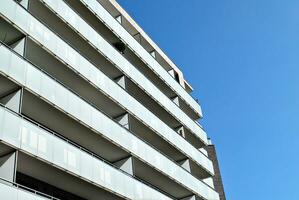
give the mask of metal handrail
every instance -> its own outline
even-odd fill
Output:
[[[93,65],[96,66],[92,61],[84,56],[85,55],[80,53],[82,52],[76,48],[71,44],[67,41],[60,37],[59,34],[54,31],[49,27],[46,25],[50,30],[51,30],[63,40],[78,52]],[[173,117],[177,120],[179,121],[181,120],[177,119],[175,115],[173,114],[167,109],[162,105],[161,106],[160,102],[154,99],[151,94],[150,94],[146,91],[144,89],[140,88],[141,89],[163,108]],[[86,23],[100,35],[102,36],[103,40],[104,40],[111,45],[111,43],[105,38],[96,30],[93,27],[89,22],[85,21],[85,23]],[[119,67],[115,65],[115,63],[104,55],[103,53],[99,52],[101,54],[109,61],[110,61],[112,65],[114,65],[118,70],[119,68]],[[88,41],[88,39],[84,37],[81,33],[79,33],[75,30],[77,33],[79,35],[84,39]],[[178,105],[174,103],[174,105],[187,115]],[[156,84],[151,80],[147,78],[147,80],[151,82],[154,86]],[[74,28],[67,22],[66,22],[69,27],[74,30]],[[112,29],[107,25],[109,24],[104,23],[111,31]],[[80,16],[80,14],[75,10],[73,10],[74,12]],[[203,140],[195,134],[194,134],[199,140]],[[186,127],[188,129],[193,133],[193,132],[190,128]],[[70,6],[68,3],[63,0],[68,6]],[[204,130],[202,126],[198,126],[203,130]],[[93,44],[89,43],[91,46],[95,46]],[[137,83],[135,83],[138,87],[140,85]],[[129,62],[132,64],[128,59],[124,57]],[[59,18],[64,21],[66,21],[60,17]],[[168,97],[163,93],[168,99],[170,97]],[[97,51],[98,51],[96,47],[94,47]],[[29,10],[28,12],[32,14]],[[116,34],[113,30],[112,32]],[[48,7],[49,6],[46,6],[50,9],[52,9]],[[127,77],[130,79],[132,78]],[[191,107],[190,107],[191,109],[193,108]],[[44,24],[43,21],[42,23]],[[192,98],[194,99],[193,96]],[[136,97],[135,99],[137,100]],[[197,122],[196,124],[198,125]],[[123,42],[125,42],[124,40]],[[137,67],[136,69],[138,69]],[[134,83],[134,81],[132,82]]]
[[[45,26],[50,30],[57,36],[71,47],[80,54],[80,55],[94,66],[96,67],[97,65],[83,54],[80,50],[75,47],[62,37],[54,30],[45,23],[38,18],[34,16],[32,12],[23,7],[24,6],[16,1],[18,0],[13,0],[15,1],[25,10],[29,13],[30,13],[32,17],[39,21],[39,22]],[[110,95],[103,91],[97,86],[90,82],[87,78],[83,77],[83,75],[81,76],[80,72],[78,72],[64,61],[57,57],[53,53],[49,52],[50,54],[55,56],[55,57],[63,62],[66,66],[70,68],[81,77],[92,85],[94,85],[96,88],[109,97],[110,97]],[[57,81],[70,90],[73,91],[73,90],[63,84],[58,80],[51,75],[46,72],[43,69],[39,69],[48,75],[52,78]],[[140,103],[142,105],[143,105],[140,101],[140,100],[135,98],[123,88],[119,87],[123,90],[130,96]],[[160,134],[154,130],[146,124],[145,125],[157,134]],[[197,122],[194,123],[199,126],[202,130],[204,130],[202,126]],[[186,154],[176,147],[174,145],[174,149],[175,148],[188,157]],[[129,112],[138,119],[140,119],[128,110],[125,108],[123,108]],[[209,173],[199,162],[198,164],[208,173]],[[103,73],[111,80],[113,81],[109,76],[102,71],[101,72]],[[202,139],[195,134],[194,134],[198,139],[202,141]],[[35,66],[35,67],[40,68],[31,62],[29,60],[29,62]],[[31,36],[24,33],[27,36],[33,39],[34,40]],[[187,142],[193,146],[191,143],[184,138]],[[186,128],[192,132],[193,132],[190,128]],[[77,96],[81,97],[81,96],[76,93]],[[198,152],[202,154],[203,153],[198,150]],[[209,159],[206,155],[202,155]],[[113,61],[110,62],[114,65]],[[196,162],[194,159],[190,158],[190,159],[195,161]],[[116,102],[117,104],[121,106],[120,104]],[[78,33],[76,33],[80,35],[82,34]],[[109,59],[105,57],[108,61]],[[76,11],[73,12],[75,12],[79,15]],[[28,61],[26,58],[24,59]],[[165,107],[161,105],[163,108]],[[81,37],[85,38],[84,36]],[[111,100],[114,102],[116,101]],[[89,104],[93,105],[92,103]],[[168,111],[167,111],[167,112],[171,113]],[[169,127],[167,124],[166,125]]]
[[[95,108],[100,112],[104,114],[107,117],[114,121],[118,125],[123,128],[121,125],[106,113],[98,108],[97,106],[85,99],[63,83],[41,68],[27,59],[17,53],[10,47],[1,41],[0,42],[0,43],[9,49],[15,54],[19,57],[28,62],[41,71],[60,84],[68,90],[77,96],[82,100],[86,102]],[[214,189],[194,175],[180,165],[174,160],[166,155],[166,154],[162,152],[151,144],[143,139],[139,136],[130,130],[127,129],[125,130],[131,133],[136,137],[141,140],[152,148],[159,152],[159,153],[163,155],[170,160],[179,167],[187,172],[192,176],[201,182],[208,187],[214,190]],[[44,129],[48,130],[50,130],[45,127]],[[203,155],[208,158],[204,153]],[[207,171],[204,167],[203,170]],[[125,149],[123,150],[127,151],[129,150]],[[177,182],[177,181],[172,178],[173,180]],[[62,111],[66,113],[68,112],[64,111]],[[149,185],[151,184],[146,184]]]
[[[60,199],[59,199],[44,193],[33,189],[23,185],[17,183],[12,181],[10,181],[1,177],[0,178],[0,182],[2,181],[6,183],[13,185],[11,186],[13,187],[24,190],[28,191],[34,194],[42,196],[48,199],[55,200],[62,200]]]
[[[137,41],[140,45],[149,55],[151,53],[147,51],[142,44],[138,42],[139,41],[135,39],[132,35],[123,25],[124,24],[119,23],[128,34],[132,36],[133,39]],[[120,39],[123,40],[107,23],[103,23]],[[155,59],[159,65],[160,65],[163,70],[165,70],[170,77],[175,80],[175,78],[171,76],[165,68]],[[189,93],[187,94],[191,97],[200,105],[200,104],[199,100],[194,97],[190,94]],[[101,1],[98,1],[99,4],[106,10],[104,6]],[[189,103],[184,100],[191,108],[192,109],[196,112],[195,109],[192,108]],[[107,11],[112,17],[114,19],[117,21],[110,12]],[[185,89],[182,85],[178,83],[178,85],[184,89],[185,91]],[[143,61],[146,65],[150,65],[147,62]],[[127,44],[128,47],[132,49],[126,42],[124,43]],[[136,55],[142,60],[141,56]],[[167,84],[165,80],[164,82],[169,86],[171,85],[169,84]],[[85,6],[86,8],[90,8],[89,6]],[[81,1],[83,0],[79,0],[83,3],[81,4],[86,4]],[[163,51],[162,49],[161,51],[166,55]],[[158,77],[160,76],[156,73],[156,74]],[[173,88],[172,90],[175,92],[175,91]],[[156,51],[155,48],[154,50]]]
[[[1,103],[0,102],[0,107],[4,108],[7,111],[14,115],[18,116],[23,119],[27,121],[46,131],[50,134],[58,138],[75,147],[83,151],[93,157],[103,162],[116,169],[122,173],[133,178],[142,183],[148,186],[173,199],[177,199],[176,198],[172,196],[172,195],[164,191],[148,182],[143,180],[138,177],[127,172],[121,169],[112,163],[108,161],[99,155],[89,150],[74,142],[70,140],[58,133],[40,124],[27,116],[20,113],[18,113],[12,110]]]
[[[116,124],[123,128],[122,126],[106,113],[100,109],[95,105],[91,102],[85,99],[77,93],[47,72],[39,67],[35,64],[13,51],[13,53],[14,53],[34,66],[41,71],[46,74],[67,89],[73,93],[81,99],[89,104],[105,115],[107,117],[111,119],[116,122]],[[147,144],[170,160],[179,167],[186,171],[187,172],[192,176],[201,182],[205,185],[214,190],[214,189],[207,184],[201,180],[199,179],[191,173],[176,162],[176,161],[169,157],[151,144],[143,139],[139,136],[130,130],[126,129],[127,131],[131,133],[139,139],[143,141],[143,142]],[[13,0],[17,3],[25,10],[32,15],[32,17],[39,21],[41,23],[49,29],[61,39],[70,46],[78,52],[80,53],[80,55],[90,62],[90,63],[94,65],[92,61],[81,54],[81,52],[71,44],[60,36],[58,33],[53,30],[46,24],[36,17],[29,11],[25,8],[16,0]],[[12,49],[11,48],[1,41],[2,44],[10,49]],[[198,164],[202,166],[202,169],[209,173],[199,162]],[[209,159],[206,155],[199,151],[198,152]],[[31,36],[26,34],[25,35],[31,38]],[[140,103],[140,102],[137,98],[136,100]],[[98,89],[102,91],[101,89],[97,87]],[[120,88],[124,90],[121,86]],[[77,73],[80,75],[80,73],[76,72]],[[174,148],[176,148],[180,151],[177,147]],[[109,95],[105,93],[105,94],[109,96]],[[127,151],[126,149],[123,150]],[[128,94],[131,96],[129,93]]]
[[[119,126],[122,128],[125,128],[119,124],[116,120],[111,117],[105,112],[100,109],[95,105],[91,102],[85,99],[72,89],[66,85],[38,66],[26,58],[25,58],[17,53],[9,46],[4,43],[4,42],[0,41],[0,44],[11,50],[12,54],[13,53],[22,59],[28,62],[36,68],[60,84],[79,98],[89,104],[107,117],[112,120]],[[191,173],[176,162],[176,161],[169,157],[151,144],[143,139],[139,136],[130,130],[126,129],[125,130],[129,132],[142,141],[166,157],[166,158],[170,160],[179,167],[187,172],[192,176],[201,182],[205,185],[213,190],[215,189],[213,188],[201,180],[199,179]],[[115,168],[126,174],[151,187],[155,188],[157,187],[150,184],[150,183],[146,182],[141,179],[137,177],[127,173],[128,172],[123,171],[115,166]],[[158,191],[172,198],[169,194],[158,188],[156,189]],[[48,131],[53,132],[53,131],[44,126],[40,125],[40,127]],[[114,166],[113,164],[106,161],[106,163],[112,165],[110,166]],[[59,133],[55,136],[61,137]],[[45,25],[45,24],[38,19],[37,20],[39,21]],[[121,149],[123,149],[128,152],[128,150],[123,148]],[[22,5],[21,7],[26,10]],[[176,183],[177,181],[172,178]],[[58,37],[62,38],[58,34]],[[62,112],[66,113],[68,112],[64,111]],[[80,123],[84,123],[81,120]],[[105,162],[105,159],[102,160]],[[39,124],[37,123],[35,122],[35,124]],[[207,156],[203,154],[203,155],[207,157]],[[207,170],[203,168],[205,171]],[[31,14],[33,13],[28,12]],[[48,26],[47,27],[51,30]],[[29,35],[26,36],[30,37]],[[32,121],[31,119],[28,120]],[[86,126],[90,127],[89,125]],[[53,32],[56,34],[54,31]]]
[[[96,64],[84,55],[80,50],[75,47],[69,42],[63,38],[46,24],[37,18],[38,22],[39,21],[48,28],[66,43],[74,49],[84,58],[89,61],[92,65],[97,66],[97,64]],[[137,88],[138,87],[142,90],[157,103],[163,108],[175,119],[180,122],[182,121],[178,119],[176,119],[178,118],[162,105],[161,106],[160,102],[154,99],[151,94],[148,94],[144,89],[140,88],[138,83],[132,82],[136,84]],[[67,22],[59,16],[56,17],[58,17],[68,25],[72,30],[76,31],[77,34],[84,39],[88,41],[88,39],[84,37],[81,33],[79,33]],[[192,130],[186,126],[183,127],[187,128],[197,139],[204,143],[204,141],[198,136]],[[143,105],[140,101],[140,100],[134,97],[129,93],[124,88],[120,87],[122,90],[126,91],[127,94]],[[100,52],[99,53],[101,54],[113,65],[118,69],[120,68],[116,66],[113,61],[108,58]],[[197,126],[199,126],[200,129],[204,130],[204,128],[200,125],[198,121],[194,121]],[[98,32],[97,32],[89,22],[85,21],[85,23],[86,23],[100,35],[102,35]],[[183,139],[193,146],[193,144],[184,138]],[[73,10],[74,12],[80,16],[80,12],[79,14],[76,10]],[[89,43],[93,48],[97,49],[93,44]],[[102,71],[108,78],[112,80],[106,73]],[[180,152],[184,154],[181,150],[174,146],[174,148],[178,149]],[[110,44],[107,40],[107,39],[103,37],[103,38],[106,42]],[[176,104],[174,104],[174,105],[180,109],[180,107]],[[165,124],[172,129],[172,128],[163,121],[161,120]],[[68,3],[63,0],[68,6],[70,6]],[[150,82],[154,84],[150,79],[148,79]],[[109,96],[110,95],[102,91],[105,94]],[[46,5],[48,9],[52,10],[51,9]],[[153,113],[155,116],[159,118],[158,116],[157,116]],[[32,14],[29,10],[28,12]],[[145,125],[148,127],[147,123]],[[148,109],[150,112],[149,108],[145,108]],[[203,156],[205,156],[209,159],[206,155]],[[156,132],[158,131],[152,130]],[[185,154],[187,157],[189,156]],[[127,77],[130,79],[132,78]],[[138,117],[135,118],[139,119]],[[200,163],[197,164],[201,165]],[[34,14],[33,17],[35,17]],[[126,109],[124,110],[129,110],[127,109]],[[136,115],[132,114],[133,115],[135,116]],[[209,173],[207,170],[206,171]]]

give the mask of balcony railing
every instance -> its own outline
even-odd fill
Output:
[[[137,69],[127,60],[114,48],[99,34],[86,22],[76,14],[76,12],[71,9],[62,1],[56,1],[42,0],[49,7],[64,21],[68,24],[91,45],[97,50],[101,53],[112,63],[127,76],[138,86],[144,90],[148,95],[169,112],[183,124],[189,129],[192,134],[193,134],[204,143],[207,144],[207,136],[203,129],[196,123],[191,119],[173,102],[164,94],[148,79]],[[78,61],[73,60],[74,64],[77,64]]]
[[[160,170],[171,178],[186,186],[199,195],[208,199],[208,195],[218,195],[214,190],[201,181],[198,180],[182,168],[142,141],[122,127],[113,121],[93,107],[89,105],[79,97],[72,93],[49,77],[38,70],[29,63],[24,61],[23,58],[11,52],[2,45],[0,48],[1,61],[0,70],[7,76],[9,76],[35,93],[40,96],[53,105],[82,122],[90,128],[101,134],[113,142],[116,142],[126,149],[132,152],[135,156],[156,168]]]
[[[13,112],[0,106],[0,125],[2,132],[0,135],[1,140],[15,147],[31,154],[50,163],[58,166],[78,176],[86,179],[103,187],[109,191],[113,191],[119,195],[131,199],[141,199],[143,198],[156,200],[157,199],[165,200],[170,198],[162,193],[157,188],[153,189],[148,183],[138,180],[134,180],[136,178],[120,170],[100,157],[60,136],[46,128],[19,114]]]
[[[209,173],[213,174],[213,167],[211,161],[204,155],[187,142],[174,131],[148,110],[114,82],[106,76],[86,59],[79,54],[79,53],[69,46],[56,35],[41,24],[30,15],[29,15],[26,22],[18,21],[18,18],[13,19],[13,23],[15,23],[24,30],[28,34],[44,46],[49,49],[69,66],[78,73],[93,84],[101,91],[110,97],[110,96],[124,106],[140,119],[153,129],[167,141],[182,152]],[[27,18],[24,16],[20,16],[20,18]],[[21,6],[18,12],[22,11]]]
[[[61,200],[57,198],[56,198],[38,191],[25,186],[19,184],[14,182],[9,181],[0,177],[0,191],[1,199],[6,200],[26,200],[30,199],[41,200]]]
[[[201,110],[199,104],[195,101],[193,97],[187,93],[183,87],[160,65],[150,54],[150,53],[145,50],[140,43],[138,43],[130,33],[101,5],[100,1],[92,0],[79,0],[84,4],[102,20],[116,35],[122,39],[124,43],[128,44],[128,45],[147,65],[150,68],[171,88],[190,106],[193,110],[201,115]]]

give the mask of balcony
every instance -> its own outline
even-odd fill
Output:
[[[79,122],[86,127],[103,136],[111,142],[133,153],[135,158],[148,165],[150,165],[155,169],[162,173],[165,180],[167,180],[166,185],[170,183],[176,187],[183,188],[187,188],[181,186],[186,186],[199,195],[218,195],[215,191],[192,176],[187,172],[178,166],[158,152],[131,134],[125,129],[99,112],[99,111],[90,106],[53,80],[40,72],[39,70],[34,68],[31,64],[27,63],[22,59],[8,50],[2,45],[0,49],[1,57],[1,70],[5,75],[23,85],[34,94],[59,110],[63,111],[66,115]],[[26,108],[38,107],[40,100],[34,101],[35,97],[30,100],[26,100],[30,95],[25,92],[23,107],[24,113],[28,110],[39,114],[39,119],[45,117],[45,121],[52,122],[49,114],[40,115],[40,111],[43,113],[50,109],[26,109]],[[55,112],[52,116],[58,117],[58,121],[62,121]],[[60,127],[58,122],[53,124],[54,125]],[[150,182],[154,184],[150,179],[155,177],[148,177]],[[34,113],[29,113],[30,115],[34,116]],[[63,123],[65,127],[73,127],[71,126],[67,126]],[[31,102],[31,105],[25,102]],[[169,179],[176,180],[173,182]],[[179,185],[175,185],[176,181]],[[174,190],[169,190],[170,192]]]
[[[119,70],[126,76],[130,78],[134,84],[135,84],[140,88],[145,91],[148,96],[156,100],[156,102],[169,112],[179,121],[190,130],[190,132],[200,139],[202,143],[207,144],[207,138],[206,134],[199,125],[191,119],[173,102],[164,94],[150,81],[141,73],[129,62],[99,34],[63,2],[56,3],[44,1],[45,3],[50,9],[55,10],[55,14],[66,24],[64,25],[69,25],[72,29],[91,45],[98,53],[98,55],[102,55],[108,59]],[[42,18],[43,12],[35,12],[35,14]],[[63,38],[71,40],[71,37],[65,37]],[[47,17],[43,16],[45,20],[49,15],[47,13]],[[57,24],[51,27],[55,28]],[[85,50],[81,50],[81,52],[86,52]],[[64,33],[59,32],[60,35]],[[49,24],[49,21],[46,22]]]
[[[82,190],[81,193],[88,193],[82,188],[86,187],[90,190],[85,184],[80,184],[77,178],[80,178],[87,182],[99,187],[116,194],[121,197],[132,199],[164,199],[162,200],[171,199],[166,196],[113,167],[96,157],[65,141],[19,116],[7,110],[0,108],[1,133],[0,138],[6,144],[23,152],[18,155],[17,171],[44,180],[48,183],[52,183],[59,187],[68,187],[68,190],[75,192],[74,188],[78,187]],[[75,181],[73,177],[56,170],[51,166],[54,166],[76,177]],[[57,179],[54,179],[55,176],[59,177],[59,173],[61,177]],[[50,164],[46,166],[43,162]],[[71,187],[72,184],[77,187]],[[33,158],[37,157],[39,160]]]
[[[130,96],[93,66],[79,54],[70,48],[56,36],[51,34],[49,30],[44,30],[44,34],[40,31],[44,29],[41,25],[34,28],[33,21],[30,25],[31,29],[42,35],[40,41],[45,46],[53,51],[55,56],[61,58],[68,63],[63,63],[63,64],[73,68],[74,70],[79,72],[85,76],[83,77],[93,84],[101,91],[103,91],[115,100],[122,105],[123,105],[135,114],[137,118],[142,119],[142,121],[150,126],[157,133],[162,134],[162,137],[173,145],[186,155],[191,157],[194,162],[202,166],[210,172],[213,170],[210,161],[198,151],[185,142],[183,138],[182,138],[162,123],[156,123],[161,121],[149,112]],[[66,84],[70,87],[74,86],[73,89],[89,100],[97,105],[101,104],[103,109],[112,117],[119,113],[123,112],[123,109],[113,105],[112,108],[116,108],[115,112],[108,112],[107,108],[110,108],[110,104],[105,103],[111,101],[102,95],[101,98],[94,100],[89,97],[94,95],[81,92],[88,91],[90,90],[84,90],[89,87],[85,84],[76,84],[75,81],[80,80],[74,75],[70,77],[64,76],[58,76],[59,80],[63,80],[65,82],[70,81]],[[38,59],[40,60],[38,64],[42,67],[47,63],[54,62],[57,70],[62,64],[53,60],[47,60],[46,54],[39,54],[39,50],[31,45],[30,51],[27,51],[28,58],[37,62],[37,59],[34,60],[33,56],[35,55],[43,56],[43,59]],[[62,75],[64,74],[69,75],[69,73],[63,73],[66,71],[57,71],[53,74],[58,74]],[[50,66],[47,66],[43,69],[47,70],[54,67]],[[67,52],[61,52],[60,49],[63,49]],[[100,95],[96,90],[94,94]],[[102,98],[104,103],[98,101]],[[29,39],[28,45],[32,44]],[[51,70],[52,75],[55,69]],[[115,74],[112,70],[110,73]],[[80,83],[85,83],[81,81]],[[74,88],[77,85],[78,87]]]
[[[175,66],[164,54],[157,46],[153,47],[148,41],[149,39],[146,34],[146,40],[144,37],[144,32],[141,30],[136,30],[136,24],[132,25],[127,19],[128,16],[123,17],[121,13],[108,1],[85,0],[81,0],[82,4],[86,5],[87,8],[100,20],[109,28],[123,41],[124,41],[136,56],[144,63],[146,67],[153,71],[156,77],[160,79],[174,91],[177,92],[180,97],[197,115],[202,116],[200,107],[196,101],[187,93],[183,87],[186,84],[180,80],[175,80],[175,78],[169,75],[168,71],[174,68],[169,65]],[[67,0],[68,3],[72,1]]]

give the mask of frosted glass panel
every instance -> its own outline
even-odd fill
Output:
[[[33,194],[26,191],[20,190],[20,189],[17,191],[18,195],[18,200],[36,200],[36,195]]]
[[[112,177],[116,170],[107,165],[103,165],[102,167],[104,168],[104,179],[105,185],[106,185],[110,188],[112,188],[113,182],[116,182],[117,179],[113,179]],[[119,176],[115,177],[116,178]]]
[[[28,67],[27,70],[27,75],[26,86],[33,90],[34,92],[39,93],[41,84],[41,78],[40,71],[39,71],[33,67]]]
[[[67,90],[63,88],[59,85],[57,84],[55,88],[55,90],[56,104],[62,108],[67,108],[68,106],[68,95],[69,97]]]
[[[55,102],[55,93],[56,93],[55,89],[56,89],[55,85],[57,85],[53,82],[54,81],[47,76],[45,75],[40,75],[41,77],[41,86],[40,91],[42,95],[42,96],[46,97],[46,99],[52,102]]]
[[[41,26],[40,26],[39,22],[35,19],[33,19],[29,21],[29,30],[32,35],[38,39],[42,41],[43,41],[45,29]]]
[[[67,153],[68,151],[67,146],[65,142],[60,140],[55,140],[55,147],[53,153],[53,162],[59,166],[66,168],[67,168]]]
[[[22,121],[21,126],[21,148],[31,153],[36,155],[37,154],[38,140],[40,129],[34,126],[33,127],[31,123],[24,121]]]
[[[14,79],[22,83],[26,82],[25,81],[25,70],[26,64],[21,58],[16,55],[12,55],[14,56],[12,57],[9,71],[9,74],[14,77]]]
[[[44,134],[41,132],[38,137],[38,153],[37,155],[44,159],[51,161],[53,160],[53,149],[55,146],[53,144],[52,139],[53,141],[53,136],[49,134]]]
[[[17,194],[17,189],[14,188],[0,182],[0,189],[1,199],[6,200],[17,200],[18,192]]]
[[[80,118],[80,104],[82,103],[80,99],[76,96],[72,94],[70,94],[68,100],[68,112],[74,116],[78,118]]]
[[[49,198],[39,197],[41,196],[36,196],[34,200],[49,200]]]
[[[84,103],[81,103],[80,106],[80,115],[82,119],[81,119],[84,123],[89,124],[91,124],[91,108],[88,104]]]
[[[98,184],[102,185],[105,184],[105,171],[102,164],[99,160],[93,159],[93,163],[92,167],[93,171],[93,181],[97,183]]]
[[[67,159],[68,164],[67,168],[71,171],[78,174],[80,171],[80,164],[84,164],[86,163],[82,163],[81,160],[80,156],[81,156],[80,150],[76,147],[69,145],[68,144],[67,157],[68,161]]]
[[[102,121],[99,115],[101,115],[96,111],[98,110],[92,109],[91,108],[92,122],[92,127],[96,129],[96,130],[100,130],[101,128],[101,123]]]
[[[94,179],[93,178],[93,170],[91,166],[93,166],[93,158],[88,154],[83,151],[81,151],[81,162],[85,164],[81,166],[81,173],[80,171],[81,176],[90,180]]]
[[[18,117],[7,112],[6,112],[4,116],[3,125],[3,139],[7,142],[17,147],[21,146],[20,145],[20,125],[21,121]]]
[[[0,109],[0,137],[2,140],[3,134],[3,130],[4,116],[4,110],[2,109]]]
[[[8,73],[8,67],[10,66],[11,60],[11,53],[4,48],[0,48],[1,59],[0,60],[0,70],[3,72]]]

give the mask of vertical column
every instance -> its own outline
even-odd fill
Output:
[[[171,99],[177,106],[181,106],[180,105],[179,97],[177,96],[173,97]]]
[[[187,158],[186,159],[179,161],[178,160],[178,164],[179,164],[185,169],[189,172],[191,172],[190,160]]]
[[[26,39],[27,41],[26,37],[21,37],[23,38],[17,38],[17,39],[13,41],[8,44],[14,51],[22,56],[26,55],[25,54],[25,51]]]
[[[23,89],[19,89],[19,88],[15,90],[14,90],[2,95],[0,98],[0,103],[4,105],[6,107],[14,111],[15,112],[20,113],[21,111]]]
[[[120,76],[116,78],[114,78],[114,81],[120,86],[124,89],[126,90],[127,81],[125,76],[123,75],[121,76]]]
[[[182,126],[180,126],[175,129],[175,130],[178,134],[184,138],[186,137],[184,127]]]
[[[130,130],[129,115],[128,113],[125,113],[121,115],[114,118],[114,120],[115,120],[122,126],[129,130]]]
[[[134,165],[132,156],[130,156],[125,158],[124,158],[114,162],[114,164],[122,170],[129,174],[134,175]],[[130,130],[130,116],[128,113],[124,113],[114,118],[119,124],[129,130]],[[115,78],[114,77],[114,81],[121,87],[126,90],[127,90],[127,78],[123,75],[120,76]]]
[[[121,25],[122,23],[122,15],[120,15],[114,18],[117,20]]]
[[[172,69],[167,72],[170,74],[174,79],[175,77],[175,71]]]
[[[154,50],[150,52],[151,56],[156,59],[156,51]]]
[[[16,178],[17,160],[18,152],[16,151],[11,151],[13,152],[8,152],[4,154],[0,155],[0,177],[6,180],[13,182],[15,182]]]
[[[133,160],[132,156],[129,156],[129,157],[121,159],[121,160],[114,162],[114,166],[115,164],[120,169],[124,171],[129,174],[134,175],[134,167]]]

